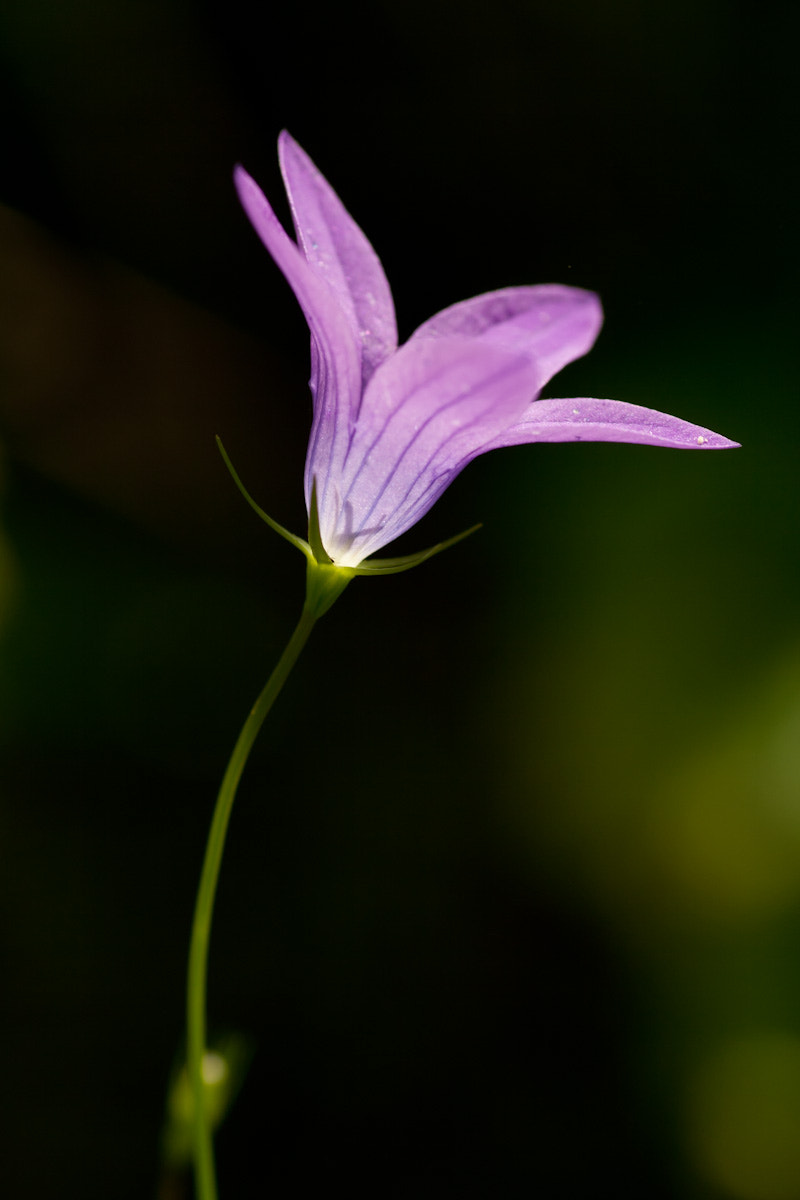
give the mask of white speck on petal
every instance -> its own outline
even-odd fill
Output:
[[[705,444],[706,440],[705,436],[699,435],[696,440],[698,445],[702,445]]]

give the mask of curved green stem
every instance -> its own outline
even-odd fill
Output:
[[[203,1079],[203,1060],[206,1036],[206,1000],[208,951],[214,902],[227,829],[237,787],[251,749],[262,724],[279,693],[307,640],[319,614],[308,602],[289,642],[273,672],[255,703],[241,731],[228,764],[217,799],[207,843],[194,912],[187,977],[187,1053],[188,1069],[194,1100],[194,1163],[197,1200],[217,1200],[212,1133],[206,1109]]]

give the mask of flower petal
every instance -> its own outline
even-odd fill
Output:
[[[321,536],[327,552],[338,565],[354,566],[414,524],[431,506],[467,461],[518,419],[541,384],[536,361],[478,339],[450,338],[419,339],[408,342],[375,373],[366,391],[342,476],[320,509]]]
[[[509,288],[481,295],[453,305],[437,314],[418,328],[412,338],[425,338],[459,335],[477,338],[516,352],[536,355],[541,365],[542,387],[564,366],[588,352],[598,335],[603,319],[599,298],[593,292],[557,285]]]
[[[259,236],[289,283],[303,311],[311,331],[311,388],[314,401],[314,414],[306,463],[306,501],[309,505],[313,477],[317,475],[321,493],[331,472],[336,473],[343,463],[349,441],[351,424],[355,420],[361,396],[361,372],[360,347],[347,316],[330,284],[310,266],[299,248],[287,235],[260,189],[243,168],[236,167],[235,181],[241,202]]]
[[[489,449],[534,442],[565,442],[570,441],[611,442],[695,449],[737,448],[738,444],[707,429],[664,413],[627,403],[604,399],[579,398],[539,400],[529,405],[522,418],[484,448]]]
[[[308,262],[332,289],[348,319],[355,338],[361,346],[364,385],[374,369],[397,348],[396,320],[390,288],[379,259],[365,235],[344,207],[334,191],[299,145],[284,130],[279,137],[279,158],[299,242]]]

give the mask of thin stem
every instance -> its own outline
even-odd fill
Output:
[[[203,1079],[203,1061],[206,1037],[206,1001],[208,952],[214,902],[227,829],[237,787],[251,749],[262,724],[279,693],[307,640],[318,616],[306,603],[296,628],[277,665],[255,703],[241,731],[228,764],[216,802],[205,853],[194,913],[187,977],[187,1051],[188,1069],[194,1100],[194,1156],[197,1200],[217,1200],[212,1133],[206,1109]]]

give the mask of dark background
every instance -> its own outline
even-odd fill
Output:
[[[0,569],[0,1018],[3,1035],[0,1191],[11,1197],[155,1197],[164,1089],[182,1037],[183,973],[194,890],[215,789],[237,730],[300,613],[304,564],[238,498],[213,443],[218,432],[254,496],[277,519],[304,534],[301,478],[309,416],[307,331],[294,299],[236,204],[230,169],[243,161],[287,219],[274,147],[286,126],[329,178],[380,252],[394,291],[402,337],[445,304],[506,284],[558,281],[598,290],[608,319],[597,348],[551,385],[550,395],[607,396],[672,412],[744,443],[736,453],[694,454],[607,445],[521,447],[476,461],[397,550],[413,550],[482,520],[482,533],[411,574],[355,582],[319,628],[261,738],[242,785],[222,874],[211,959],[210,1027],[246,1036],[252,1065],[217,1145],[222,1198],[329,1193],[393,1200],[487,1197],[791,1200],[800,1196],[800,521],[797,500],[797,6],[708,0],[439,0],[290,6],[185,0],[1,0],[0,5],[0,420],[4,462]],[[161,1197],[181,1196],[181,1179],[161,1179]]]

